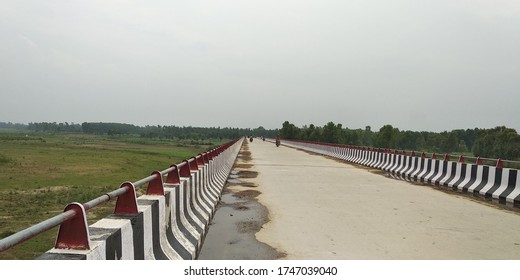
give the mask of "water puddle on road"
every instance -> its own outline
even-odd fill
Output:
[[[264,243],[257,241],[255,237],[256,232],[260,231],[265,223],[269,221],[267,208],[260,204],[256,198],[261,192],[255,183],[247,180],[256,178],[258,173],[252,169],[252,165],[246,162],[251,161],[251,153],[249,152],[247,143],[245,143],[240,152],[222,193],[221,201],[218,203],[214,218],[212,220],[202,248],[198,258],[200,260],[268,260],[284,258],[285,254],[279,252],[274,248]]]

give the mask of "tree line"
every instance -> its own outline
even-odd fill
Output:
[[[147,138],[182,139],[197,140],[220,139],[233,139],[247,135],[271,137],[276,137],[277,130],[268,130],[261,126],[254,129],[245,128],[213,127],[172,126],[163,126],[159,125],[153,126],[139,126],[131,124],[117,123],[91,122],[84,122],[81,124],[70,123],[42,122],[32,122],[27,125],[0,122],[0,128],[9,128],[23,130],[28,130],[33,132],[56,133],[79,133],[103,135],[115,136],[120,135],[136,135]]]
[[[373,131],[369,125],[363,129],[355,129],[343,128],[340,123],[329,122],[322,127],[316,126],[314,124],[306,125],[300,128],[285,120],[279,132],[281,138],[331,143],[403,150],[424,151],[438,153],[456,153],[467,154],[471,153],[475,156],[490,158],[499,158],[513,160],[520,160],[520,137],[515,129],[500,126],[490,129],[458,129],[450,131],[435,132],[400,130],[390,125],[385,125],[377,131]]]
[[[436,132],[401,130],[391,125],[385,125],[377,131],[373,131],[371,127],[367,126],[363,129],[352,129],[330,122],[320,127],[313,124],[297,127],[286,120],[280,129],[266,129],[261,126],[255,129],[245,128],[216,127],[168,126],[138,126],[130,124],[116,123],[90,122],[77,123],[35,122],[24,124],[5,122],[0,122],[0,128],[6,128],[51,133],[80,133],[106,135],[136,135],[147,138],[182,139],[198,140],[219,139],[233,139],[247,135],[262,136],[273,138],[279,136],[283,138],[361,146],[442,153],[455,153],[468,154],[488,158],[499,158],[513,160],[520,160],[520,136],[515,129],[499,126],[489,129],[476,128],[472,129],[458,129],[450,131]]]

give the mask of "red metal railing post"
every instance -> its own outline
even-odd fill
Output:
[[[155,171],[151,174],[156,176],[153,180],[149,182],[148,187],[146,193],[146,195],[164,195],[164,190],[163,179],[162,175],[159,171]]]
[[[129,215],[133,215],[138,214],[137,201],[134,184],[130,182],[124,182],[119,188],[125,188],[126,192],[117,198],[114,214]]]
[[[58,235],[56,239],[55,246],[56,249],[65,249],[90,250],[90,241],[87,222],[86,217],[86,213],[84,208],[82,204],[74,202],[70,204],[65,207],[64,212],[71,210],[74,210],[76,214],[73,218],[64,222],[60,224]]]
[[[180,176],[183,177],[191,177],[190,166],[190,165],[188,160],[184,160],[183,163],[185,163],[185,164],[181,166],[180,171]]]
[[[188,159],[189,165],[189,167],[191,171],[197,171],[198,169],[197,159],[194,157],[192,157],[192,159],[191,157],[189,161]]]
[[[196,161],[198,166],[204,166],[204,160],[202,154],[200,154],[196,156]]]
[[[169,184],[180,184],[180,179],[179,170],[177,166],[178,165],[172,164],[174,165],[169,166],[175,168],[170,172],[169,172],[166,179],[166,183]]]

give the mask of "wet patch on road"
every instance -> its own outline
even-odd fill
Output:
[[[257,185],[251,182],[239,183],[235,183],[229,182],[229,187],[234,186],[238,186],[252,188],[256,188],[257,186]]]
[[[217,209],[206,237],[198,259],[205,260],[270,260],[284,258],[286,254],[278,251],[274,248],[266,244],[256,240],[255,234],[262,229],[263,225],[269,222],[268,209],[258,202],[257,198],[261,193],[260,191],[251,189],[259,187],[253,182],[247,180],[257,178],[258,172],[251,170],[253,165],[243,163],[251,160],[251,154],[248,150],[249,143],[245,142],[240,152],[232,171],[222,192],[222,197],[217,206]]]
[[[238,172],[238,177],[243,178],[256,178],[258,176],[258,172],[254,171],[245,170],[241,170],[239,171]]]
[[[246,199],[250,200],[255,198],[259,195],[262,194],[258,191],[254,190],[247,190],[243,191],[240,191],[233,194],[233,196],[239,199]]]
[[[263,224],[257,221],[244,221],[237,223],[238,232],[242,233],[257,232],[261,229]]]
[[[243,145],[242,148],[239,153],[237,157],[237,160],[241,160],[242,161],[247,162],[251,161],[251,151],[250,153],[249,148],[247,144],[247,143]]]
[[[241,169],[248,169],[252,167],[254,165],[250,164],[236,163],[234,166],[234,168]]]

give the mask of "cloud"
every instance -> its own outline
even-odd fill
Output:
[[[18,33],[17,38],[22,41],[24,45],[25,45],[29,48],[36,50],[38,50],[38,45],[33,41],[27,37],[21,34],[19,34]]]
[[[0,9],[0,57],[5,64],[0,67],[0,95],[10,101],[0,104],[0,121],[26,122],[43,120],[76,122],[109,120],[128,123],[258,127],[277,128],[285,119],[300,126],[311,123],[318,125],[333,121],[352,128],[371,126],[375,129],[388,123],[402,129],[425,130],[440,130],[501,124],[520,129],[520,118],[510,115],[486,112],[515,112],[514,104],[519,104],[520,48],[520,1],[410,1],[406,0],[388,1],[295,1],[194,1],[188,1],[92,1],[40,2],[8,1]],[[30,106],[33,110],[20,114],[12,108],[35,101],[43,102],[45,96],[60,100],[60,105]],[[151,112],[129,114],[127,110]],[[193,108],[201,108],[195,116]]]

